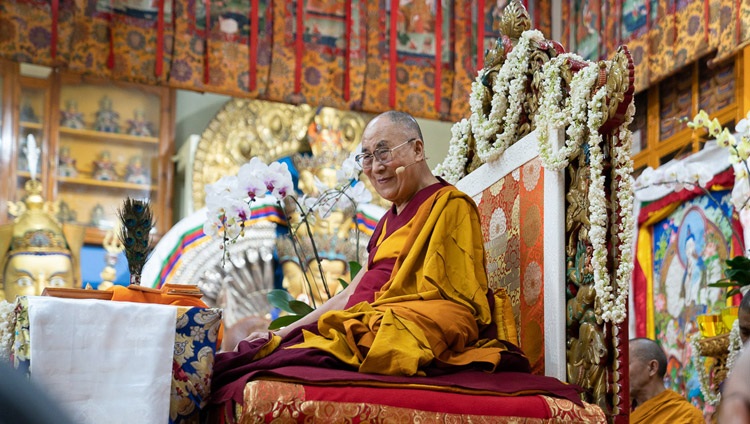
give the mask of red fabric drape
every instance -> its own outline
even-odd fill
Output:
[[[485,0],[478,0],[477,5],[477,61],[476,59],[477,67],[477,72],[483,69],[484,49],[485,25],[484,20],[484,16]]]
[[[394,108],[396,104],[396,83],[397,47],[397,28],[398,16],[399,0],[391,0],[390,30],[389,33],[389,107]]]
[[[157,3],[158,10],[157,23],[156,55],[155,60],[155,67],[154,71],[156,77],[160,77],[163,71],[164,38],[164,0],[158,0]]]
[[[204,71],[203,80],[204,84],[209,84],[210,78],[210,41],[211,27],[210,12],[211,0],[205,0],[205,37],[204,60]]]
[[[303,0],[298,0],[296,6],[296,27],[295,50],[295,59],[294,82],[294,93],[298,95],[301,91],[301,76],[302,66],[303,44],[303,36],[304,30],[303,26],[304,22],[303,21],[304,5]]]
[[[259,0],[252,0],[250,14],[250,33],[248,38],[249,46],[248,52],[249,68],[249,91],[255,91],[257,82],[257,59],[259,12],[258,10],[259,6]]]
[[[107,61],[107,69],[114,69],[114,32],[112,27],[113,23],[113,12],[114,14],[113,1],[109,0],[110,10],[107,15],[107,33],[108,37],[109,49]]]
[[[345,1],[345,38],[344,69],[343,92],[344,100],[348,102],[350,99],[350,80],[351,52],[352,20],[352,1]]]
[[[441,104],[441,93],[442,71],[442,46],[443,38],[442,34],[443,14],[441,1],[439,0],[435,2],[436,8],[435,37],[435,69],[434,92],[434,106],[437,113],[440,114]]]
[[[57,53],[58,29],[59,11],[59,0],[51,0],[51,16],[52,20],[51,25],[51,56],[53,61],[56,59]]]

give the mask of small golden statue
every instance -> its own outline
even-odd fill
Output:
[[[117,276],[115,266],[117,262],[119,254],[124,250],[124,246],[118,236],[121,231],[120,223],[118,219],[115,223],[113,228],[106,233],[102,244],[105,250],[105,267],[100,274],[102,280],[96,289],[101,290],[106,290],[112,287]]]
[[[69,288],[80,287],[80,265],[79,261],[80,249],[83,242],[84,228],[70,225],[61,226],[55,217],[56,208],[53,203],[44,201],[42,197],[42,185],[37,179],[31,179],[24,184],[27,196],[24,202],[11,203],[11,212],[16,218],[14,222],[0,227],[0,268],[3,272],[0,282],[0,298],[13,302],[17,296],[28,295],[40,295],[45,287],[65,287]]]

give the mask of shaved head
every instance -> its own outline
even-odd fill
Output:
[[[746,312],[750,312],[750,296],[746,295],[744,295],[741,300],[740,304],[739,305],[739,310],[745,311]]]
[[[399,111],[386,111],[375,118],[387,118],[391,122],[402,128],[406,129],[408,132],[412,133],[420,139],[424,141],[420,126],[414,117],[407,113]]]
[[[658,364],[657,376],[661,379],[663,379],[667,368],[667,359],[663,350],[658,343],[653,340],[645,338],[630,339],[630,354],[633,359],[638,359],[647,362],[652,360],[656,360]]]

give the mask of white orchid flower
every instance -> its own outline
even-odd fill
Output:
[[[241,198],[248,197],[252,200],[259,198],[265,197],[268,190],[262,176],[268,173],[268,166],[263,163],[257,158],[253,158],[251,161],[241,166],[238,172],[237,181],[237,191],[241,194]]]
[[[355,184],[347,188],[345,192],[349,198],[351,198],[354,203],[359,204],[364,204],[368,203],[372,201],[372,194],[367,188],[364,182],[358,180]]]
[[[735,126],[735,131],[740,134],[746,134],[750,128],[750,118],[742,118]],[[750,116],[750,112],[748,112],[749,117]]]
[[[293,179],[286,163],[274,162],[268,166],[268,169],[263,177],[263,182],[266,186],[267,190],[276,198],[281,201],[286,197],[294,193]]]
[[[698,128],[707,127],[709,126],[710,120],[709,116],[704,110],[700,110],[698,114],[694,117],[692,121],[687,124],[690,128],[694,129]]]
[[[706,166],[698,165],[694,171],[694,175],[695,179],[700,187],[707,188],[708,184],[712,180],[714,176]]]
[[[340,169],[336,171],[337,184],[346,184],[359,177],[360,169],[354,158],[356,154],[352,153],[344,161]]]
[[[210,237],[215,237],[218,233],[218,229],[222,226],[222,222],[219,220],[218,215],[214,214],[211,210],[207,210],[207,218],[204,224],[203,229],[204,234]]]
[[[328,185],[322,182],[318,177],[319,176],[314,176],[313,178],[314,182],[313,182],[316,189],[318,193],[322,195],[324,193],[325,193],[332,188],[328,186]]]
[[[718,119],[719,118],[714,118],[709,124],[707,128],[709,133],[712,137],[716,137],[721,133],[723,128],[722,127]]]
[[[224,176],[214,183],[206,185],[204,189],[207,197],[212,194],[227,193],[233,192],[237,186],[237,177],[233,175],[231,176]]]
[[[736,146],[736,153],[741,161],[746,161],[750,155],[750,141],[743,137]]]

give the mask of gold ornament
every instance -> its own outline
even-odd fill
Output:
[[[51,202],[45,202],[42,196],[42,184],[37,180],[33,179],[26,182],[25,189],[27,196],[24,202],[11,203],[10,211],[16,218],[12,224],[8,224],[0,228],[0,269],[2,273],[0,297],[13,301],[17,295],[40,295],[45,287],[81,287],[80,268],[80,249],[83,243],[84,227],[69,225],[62,226],[55,217],[57,206]]]

